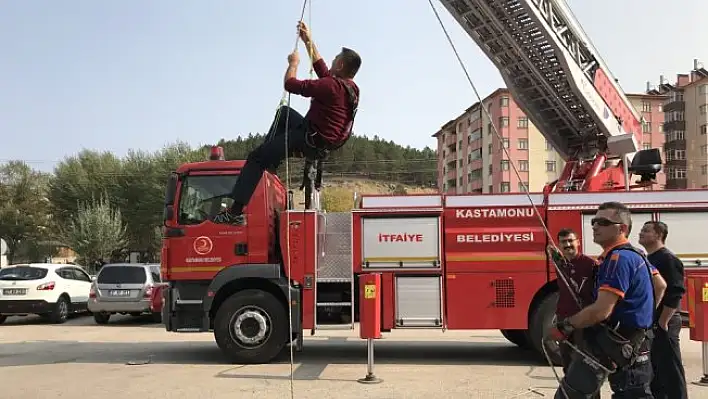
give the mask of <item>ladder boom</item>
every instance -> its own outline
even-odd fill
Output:
[[[563,0],[439,0],[499,70],[507,87],[522,110],[565,160],[594,158],[597,154],[608,152],[607,141],[622,142],[622,152],[631,153],[637,151],[641,140],[641,128],[638,114],[627,97],[617,83]]]

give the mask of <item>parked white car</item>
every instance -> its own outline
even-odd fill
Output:
[[[0,323],[4,322],[8,316],[36,314],[48,319],[55,323],[62,323],[66,321],[71,313],[87,311],[89,295],[92,281],[90,276],[79,266],[68,264],[34,263],[36,264],[21,264],[13,265],[0,269]]]

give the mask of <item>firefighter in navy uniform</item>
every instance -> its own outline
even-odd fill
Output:
[[[608,202],[600,205],[592,222],[594,242],[604,247],[597,276],[593,303],[571,317],[560,320],[549,330],[549,337],[562,342],[577,329],[582,329],[587,341],[587,352],[576,352],[555,395],[556,399],[588,398],[599,392],[605,380],[609,380],[613,398],[653,398],[650,386],[652,378],[652,368],[650,359],[653,319],[656,303],[660,300],[667,285],[656,269],[647,261],[645,256],[629,243],[627,238],[631,230],[631,213],[627,207],[617,202]]]

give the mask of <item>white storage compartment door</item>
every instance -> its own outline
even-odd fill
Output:
[[[440,235],[440,216],[419,216],[417,217],[368,217],[362,218],[362,252],[363,268],[440,268],[440,254],[441,250]]]
[[[582,250],[585,255],[592,256],[598,256],[602,254],[602,247],[593,241],[593,232],[591,223],[591,219],[595,217],[595,213],[583,215],[582,234]],[[645,249],[639,243],[639,233],[644,223],[648,221],[652,220],[652,213],[644,212],[632,212],[632,229],[629,238],[630,243],[634,246],[640,249]]]
[[[395,305],[396,309],[396,325],[399,327],[436,327],[442,325],[441,297],[441,277],[437,276],[396,276],[396,282],[395,293],[396,301]]]
[[[666,243],[666,246],[679,257],[686,267],[708,266],[708,246],[706,238],[708,235],[708,211],[704,212],[661,212],[658,219],[666,224],[669,232]]]

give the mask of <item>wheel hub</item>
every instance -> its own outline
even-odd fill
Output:
[[[268,322],[266,316],[261,313],[254,310],[249,310],[240,314],[234,321],[233,326],[233,330],[237,339],[241,342],[247,345],[258,345],[265,339],[268,333]]]

